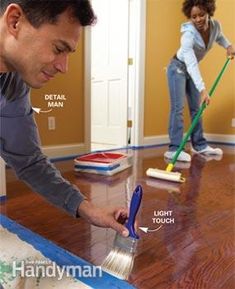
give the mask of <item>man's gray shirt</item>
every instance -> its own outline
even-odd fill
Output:
[[[44,197],[51,203],[65,210],[71,215],[76,216],[77,209],[84,197],[75,186],[72,185],[62,177],[60,173],[41,151],[40,146],[40,141],[37,126],[35,122],[29,96],[30,92],[29,88],[17,72],[10,72],[6,73],[0,73],[0,154],[7,164],[14,169],[18,177],[25,182],[35,191]]]

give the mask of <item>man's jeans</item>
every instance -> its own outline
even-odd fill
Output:
[[[200,106],[200,95],[187,71],[184,63],[174,58],[173,58],[169,64],[167,72],[169,89],[171,101],[171,106],[169,126],[169,134],[170,140],[169,151],[176,151],[180,145],[181,141],[182,141],[184,128],[183,127],[183,119],[184,97],[187,96],[187,98],[191,119],[192,121],[195,116]],[[198,151],[204,149],[207,145],[206,139],[203,137],[202,120],[200,119],[193,131],[191,135],[191,140],[193,148]]]

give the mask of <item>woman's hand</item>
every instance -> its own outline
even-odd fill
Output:
[[[200,94],[201,98],[201,106],[204,102],[206,105],[209,105],[210,101],[210,97],[205,88],[204,90],[202,90]]]
[[[235,49],[233,45],[231,45],[227,47],[227,57],[231,59],[234,59],[235,53]]]

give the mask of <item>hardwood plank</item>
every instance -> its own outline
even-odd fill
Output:
[[[235,266],[234,249],[234,235],[235,231],[234,214],[234,198],[235,186],[234,182],[235,164],[235,158],[234,147],[224,146],[224,157],[220,160],[206,159],[200,156],[193,156],[190,168],[185,167],[177,168],[186,178],[186,182],[181,185],[149,178],[145,174],[146,168],[155,167],[165,170],[166,164],[162,156],[166,147],[134,150],[134,166],[116,175],[110,177],[88,174],[74,173],[72,160],[56,163],[57,167],[62,170],[64,176],[79,187],[84,194],[95,203],[100,206],[119,205],[126,205],[136,184],[142,184],[144,191],[143,200],[138,220],[140,226],[147,226],[154,229],[160,225],[152,222],[155,212],[163,210],[172,212],[174,223],[164,224],[161,229],[156,232],[146,234],[141,232],[133,271],[129,279],[130,283],[141,289],[235,289],[234,270]],[[75,219],[44,201],[39,195],[34,193],[27,187],[15,178],[11,170],[7,170],[7,202],[0,204],[1,212],[14,220],[71,252],[97,265],[101,263],[110,251],[115,233],[111,230],[97,228],[86,223],[81,219]]]

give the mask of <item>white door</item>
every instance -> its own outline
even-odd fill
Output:
[[[107,147],[112,146],[123,146],[127,145],[127,111],[128,95],[127,91],[128,67],[128,14],[129,0],[93,0],[92,2],[95,13],[98,19],[96,25],[91,30],[91,120],[91,143],[101,144]]]

